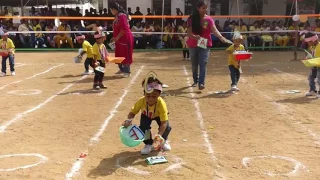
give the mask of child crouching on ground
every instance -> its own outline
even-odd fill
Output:
[[[85,41],[85,36],[81,34],[77,34],[76,37],[77,42],[82,45],[82,48],[83,50],[79,56],[81,59],[85,53],[86,55],[87,53],[87,57],[84,63],[85,70],[83,74],[83,75],[87,75],[92,74],[92,71],[89,70],[89,66],[91,66],[93,69],[93,55],[92,50],[93,52],[92,46],[86,39]]]
[[[228,60],[228,65],[230,72],[231,82],[231,91],[237,91],[241,90],[237,87],[238,82],[240,78],[240,69],[241,69],[240,65],[240,61],[236,60],[233,54],[236,51],[244,51],[245,49],[243,45],[241,44],[242,42],[242,35],[238,34],[235,34],[233,38],[233,43],[235,43],[226,49],[226,50],[229,55]]]
[[[102,89],[100,88],[104,89],[108,88],[103,84],[104,74],[104,68],[106,67],[106,63],[108,63],[109,62],[108,57],[109,56],[106,48],[104,44],[103,43],[105,39],[105,35],[102,33],[96,32],[94,35],[94,37],[96,41],[92,48],[93,49],[94,61],[93,63],[95,71],[94,82],[93,88],[97,90]],[[99,70],[96,69],[99,68]]]
[[[320,67],[313,67],[310,69],[310,73],[308,78],[309,82],[309,88],[310,86],[309,92],[305,95],[308,96],[314,96],[316,95],[319,99],[320,97],[320,89],[317,93],[315,81],[317,79],[318,86],[320,87]],[[320,56],[320,44],[318,38],[318,37],[316,34],[309,32],[305,35],[305,37],[304,41],[309,44],[307,45],[309,46],[312,53],[313,58],[319,58]]]
[[[9,59],[9,62],[11,74],[13,76],[15,76],[15,71],[14,64],[15,66],[14,54],[15,46],[13,42],[9,37],[8,39],[9,33],[7,32],[3,32],[3,34],[1,34],[2,39],[0,40],[1,50],[4,54],[2,56],[2,65],[1,72],[0,76],[6,76],[6,60]]]
[[[141,155],[146,155],[150,153],[153,149],[153,141],[150,130],[152,121],[155,120],[159,126],[158,131],[158,135],[156,136],[161,136],[165,141],[161,148],[165,151],[170,151],[171,147],[167,141],[171,128],[169,124],[168,115],[168,111],[167,106],[164,100],[160,96],[162,92],[162,83],[157,79],[149,78],[147,82],[147,90],[152,93],[147,93],[144,89],[144,96],[139,99],[131,109],[130,113],[128,115],[127,119],[123,124],[124,127],[128,127],[132,124],[132,120],[141,110],[140,123],[139,127],[145,134],[145,141],[144,139],[145,147],[141,151]],[[146,83],[143,80],[142,84]]]

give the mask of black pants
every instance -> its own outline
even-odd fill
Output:
[[[183,50],[183,58],[189,58],[190,57],[188,48],[187,50]]]
[[[231,86],[236,85],[237,85],[238,82],[240,78],[240,70],[232,65],[229,65],[230,74],[232,83]]]
[[[100,72],[101,71],[94,70],[95,74],[94,79],[94,85],[101,85],[104,77],[104,73]],[[99,62],[101,67],[104,67],[105,69],[105,63],[101,60],[96,61]]]
[[[151,124],[154,119],[157,123],[160,128],[161,122],[159,117],[152,119],[147,116],[143,114],[141,114],[140,124],[139,128],[143,131],[142,132],[146,133],[146,131],[151,129]],[[163,134],[162,136],[166,141],[167,139],[169,134],[172,128],[170,127],[169,122],[170,121],[166,121],[167,125],[166,129]],[[150,135],[150,137],[149,139],[145,139],[144,143],[147,145],[151,145],[153,144],[153,140],[151,135],[151,131],[149,131]],[[145,134],[145,138],[147,136],[149,136]]]
[[[90,65],[93,69],[93,58],[86,58],[85,62],[84,63],[85,71],[88,72],[89,71],[89,67]]]

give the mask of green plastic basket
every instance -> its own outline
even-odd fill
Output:
[[[144,140],[144,134],[141,129],[137,126],[135,125],[131,125],[126,128],[123,126],[120,127],[120,136],[121,142],[125,145],[129,147],[133,147],[137,146],[143,142]]]

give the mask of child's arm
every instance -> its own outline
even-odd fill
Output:
[[[230,47],[226,49],[226,53],[228,54],[232,54],[234,52],[234,48],[232,44]]]
[[[161,121],[161,123],[159,127],[159,131],[158,134],[162,136],[163,136],[163,134],[165,131],[167,127],[167,121]]]

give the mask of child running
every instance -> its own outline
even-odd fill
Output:
[[[240,61],[236,60],[233,54],[236,51],[244,51],[245,49],[243,45],[241,44],[242,42],[242,35],[238,34],[235,34],[233,38],[233,40],[234,44],[232,45],[226,50],[229,55],[228,61],[228,65],[230,72],[231,82],[231,91],[237,91],[241,90],[237,87],[238,82],[240,78],[240,69],[241,69],[240,65]]]
[[[310,86],[309,92],[305,95],[308,96],[317,96],[317,98],[320,98],[320,67],[313,67],[310,69],[310,73],[308,78],[309,82],[309,88]],[[318,38],[318,37],[316,34],[309,32],[305,35],[305,37],[304,41],[309,44],[307,45],[309,46],[312,53],[313,58],[319,58],[320,56],[320,44]],[[316,90],[316,86],[315,82],[316,78],[319,87],[319,91]]]
[[[106,63],[108,63],[109,62],[108,57],[109,56],[106,48],[104,44],[103,43],[105,39],[105,34],[97,32],[95,32],[94,37],[96,41],[92,48],[93,50],[93,63],[95,70],[94,82],[93,89],[97,90],[102,89],[106,89],[107,87],[103,84],[104,74],[104,68],[106,67]]]
[[[84,63],[85,70],[83,74],[83,75],[87,75],[92,74],[93,71],[89,70],[89,66],[91,66],[93,69],[93,51],[92,46],[86,39],[85,41],[85,36],[81,34],[77,34],[76,37],[77,42],[80,44],[82,44],[82,48],[83,50],[79,56],[81,59],[85,53],[86,55],[87,53],[87,57]]]
[[[141,110],[140,123],[140,128],[145,134],[145,139],[144,141],[145,145],[141,152],[142,155],[146,155],[150,153],[153,149],[153,144],[154,140],[152,139],[151,130],[150,132],[152,120],[155,120],[159,126],[158,133],[155,137],[159,136],[163,138],[165,141],[161,148],[165,151],[170,151],[171,147],[167,141],[171,128],[169,124],[168,115],[168,111],[167,106],[164,100],[160,96],[162,92],[162,83],[157,79],[152,78],[148,78],[147,84],[145,89],[151,93],[147,93],[144,89],[144,96],[139,99],[131,109],[130,113],[128,115],[127,119],[123,124],[124,127],[128,127],[132,124],[132,120]],[[145,80],[142,82],[144,87]]]
[[[1,50],[2,51],[6,53],[6,55],[2,56],[2,65],[1,72],[0,76],[6,76],[6,60],[9,59],[9,62],[11,74],[13,76],[15,76],[15,71],[14,64],[15,66],[14,59],[14,54],[15,46],[13,42],[9,37],[8,39],[9,33],[7,32],[3,32],[2,36],[1,34],[2,39],[0,40]]]

